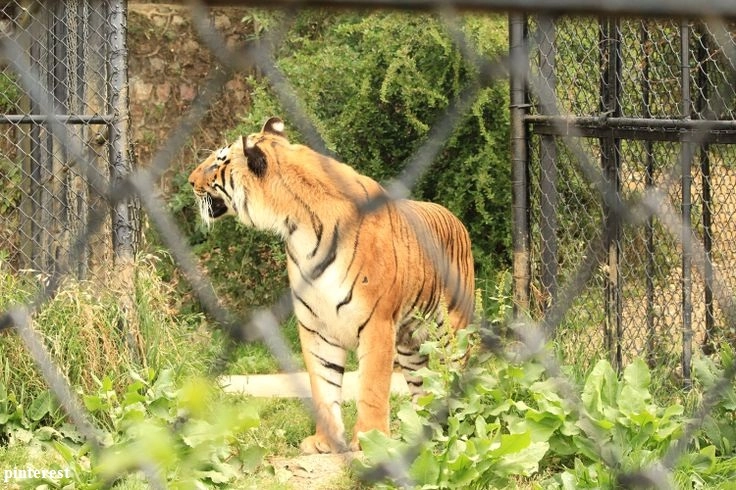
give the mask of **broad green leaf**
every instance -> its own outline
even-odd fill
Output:
[[[424,424],[414,408],[408,404],[403,404],[397,414],[398,419],[401,421],[401,431],[402,435],[407,442],[411,442],[422,438],[424,431]]]
[[[181,440],[190,447],[194,448],[206,442],[220,441],[222,438],[222,434],[218,433],[209,422],[199,419],[191,419],[186,423],[181,432]]]
[[[533,442],[540,442],[547,441],[555,432],[561,424],[559,420],[549,417],[537,420],[529,419],[517,419],[513,421],[509,421],[509,431],[514,434],[529,433]]]
[[[61,433],[52,427],[45,426],[38,429],[34,432],[34,437],[41,441],[51,441],[56,439],[60,439],[63,437]]]
[[[531,443],[531,436],[529,432],[516,434],[501,434],[500,439],[500,445],[490,452],[493,457],[498,457],[518,452],[528,447]]]
[[[691,464],[694,469],[699,472],[707,473],[713,469],[717,461],[715,445],[709,445],[700,450],[698,453],[692,456]]]
[[[618,393],[618,383],[616,375],[609,362],[605,360],[601,360],[596,364],[594,368],[588,376],[582,393],[581,398],[585,407],[594,418],[598,414],[602,414],[608,406],[615,406]]]
[[[546,442],[532,443],[527,447],[515,452],[506,454],[500,459],[499,464],[508,475],[518,475],[529,476],[538,471],[540,462],[549,449],[549,444]]]
[[[146,401],[146,397],[136,391],[126,391],[123,397],[122,404],[125,407],[138,403],[142,403]]]
[[[179,391],[178,396],[180,405],[195,417],[205,417],[209,412],[209,404],[213,389],[211,382],[202,377],[192,377],[187,380]]]
[[[88,411],[93,412],[99,411],[103,408],[104,404],[101,398],[97,395],[85,395],[83,399],[84,404]]]
[[[263,458],[267,452],[265,448],[257,445],[253,445],[241,451],[238,457],[243,466],[243,470],[247,472],[254,472],[263,461]]]
[[[398,441],[394,440],[379,431],[375,429],[361,434],[359,437],[362,449],[366,458],[370,463],[375,464],[395,459],[400,455],[399,449],[402,444]]]
[[[721,370],[716,367],[714,362],[710,358],[702,356],[695,356],[692,360],[692,368],[696,379],[707,389],[713,385],[720,374]]]
[[[74,460],[75,456],[71,448],[66,444],[60,441],[53,440],[55,441],[50,442],[56,451],[66,462],[70,462]]]
[[[648,391],[651,381],[651,377],[649,369],[645,362],[640,358],[636,358],[624,369],[623,380],[633,388],[641,392],[643,396],[649,397],[649,393]]]
[[[100,392],[105,393],[107,393],[113,391],[113,384],[112,379],[108,376],[104,376],[101,382]]]
[[[476,466],[473,461],[464,453],[460,453],[458,456],[448,462],[448,467],[451,474],[451,484],[457,488],[461,488],[468,485],[479,478],[479,474]]]
[[[52,405],[52,394],[47,390],[39,394],[30,404],[28,408],[27,414],[30,419],[36,422],[40,421],[45,416],[50,412]]]
[[[629,384],[623,386],[618,398],[617,405],[622,413],[629,415],[635,415],[644,412],[648,412],[649,408],[647,405],[647,401],[650,397],[647,391],[644,396],[641,390]],[[649,418],[653,418],[655,414],[650,414]],[[657,407],[650,407],[653,410]]]
[[[440,473],[440,466],[438,463],[437,458],[430,449],[424,449],[415,460],[412,464],[409,470],[409,474],[414,481],[418,484],[426,485],[427,484],[436,484],[438,481]]]
[[[210,462],[211,466],[209,470],[201,472],[202,477],[208,479],[216,484],[223,484],[231,482],[238,477],[239,469],[228,463],[217,460]]]
[[[487,424],[485,420],[482,416],[478,416],[475,421],[475,435],[480,438],[487,438]]]

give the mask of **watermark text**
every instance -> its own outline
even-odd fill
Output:
[[[39,479],[45,479],[56,480],[71,477],[71,473],[69,468],[63,469],[40,469],[28,467],[29,468],[23,468],[3,469],[3,482],[7,483],[12,480]]]

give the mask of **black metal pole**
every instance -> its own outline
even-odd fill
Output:
[[[682,200],[682,220],[683,224],[682,243],[683,254],[682,259],[682,371],[685,388],[691,386],[692,315],[692,253],[690,240],[691,220],[691,185],[692,143],[683,142],[680,154],[681,158],[682,178],[681,184]],[[688,120],[691,116],[691,107],[689,61],[689,44],[690,30],[688,21],[682,20],[680,28],[681,85],[682,99],[681,116]]]
[[[656,333],[654,319],[654,289],[655,259],[654,228],[654,216],[649,216],[645,224],[646,258],[645,280],[646,298],[646,325],[647,331],[646,356],[649,367],[653,369],[656,365],[655,349]],[[645,20],[641,20],[641,45],[644,49],[644,55],[641,86],[642,92],[642,114],[647,118],[652,118],[650,103],[651,92],[650,73],[650,65],[651,61],[648,48],[650,42],[649,29]],[[645,185],[647,190],[654,187],[654,164],[653,145],[652,141],[645,141],[646,158]]]
[[[525,118],[529,106],[527,101],[526,82],[529,63],[527,42],[527,22],[524,15],[516,13],[509,16],[509,38],[511,69],[510,74],[510,109],[512,176],[512,213],[513,242],[514,316],[526,315],[529,310],[530,272],[528,201],[528,135]]]
[[[127,65],[127,47],[126,38],[127,20],[126,16],[127,4],[126,0],[111,0],[108,19],[110,31],[110,111],[114,118],[110,126],[110,154],[111,184],[116,187],[134,168],[130,157],[128,135],[129,131],[129,111]],[[112,221],[113,248],[116,259],[132,259],[136,251],[138,225],[134,221],[134,197],[125,197],[114,202]]]
[[[557,151],[555,136],[545,135],[540,138],[540,225],[541,245],[541,286],[546,304],[540,305],[544,308],[548,307],[555,299],[557,294],[558,252],[557,230],[558,226]],[[542,15],[537,18],[538,30],[539,67],[542,83],[546,84],[551,93],[556,93],[556,27],[554,18]],[[554,332],[548,332],[551,336]]]
[[[605,308],[606,314],[606,336],[612,363],[619,370],[622,366],[622,313],[620,260],[621,216],[604,204],[604,225],[606,232],[606,244],[608,252]],[[609,18],[601,21],[600,33],[601,49],[600,111],[603,117],[621,117],[619,100],[621,75],[620,31],[618,19]],[[614,186],[616,193],[620,192],[620,141],[611,136],[600,138],[601,152],[601,164],[605,175],[610,185]]]
[[[707,354],[713,352],[714,347],[711,343],[715,326],[714,309],[714,296],[713,292],[714,274],[712,263],[712,206],[710,148],[708,144],[703,144],[700,149],[700,162],[702,183],[703,201],[702,217],[703,223],[703,245],[705,256],[703,275],[704,283],[705,319],[705,329],[702,347]],[[711,115],[708,110],[709,84],[707,67],[708,61],[708,36],[706,30],[702,29],[698,37],[697,61],[698,71],[697,82],[698,86],[697,111],[699,118],[708,119]]]

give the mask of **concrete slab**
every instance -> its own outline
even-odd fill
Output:
[[[311,398],[311,393],[307,372],[294,373],[269,374],[261,375],[234,375],[220,377],[219,381],[225,392],[243,394],[260,397]],[[357,398],[358,386],[358,372],[346,372],[343,379],[343,400],[353,400]],[[393,373],[391,381],[391,392],[399,394],[409,394],[407,385],[401,373]]]

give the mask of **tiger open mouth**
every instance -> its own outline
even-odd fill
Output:
[[[228,211],[228,207],[223,199],[215,196],[210,196],[208,209],[210,218],[217,218],[223,215]]]
[[[215,219],[220,217],[227,213],[228,207],[224,199],[223,199],[218,196],[207,193],[202,193],[204,195],[198,196],[200,212],[202,217],[206,220],[210,219]]]

